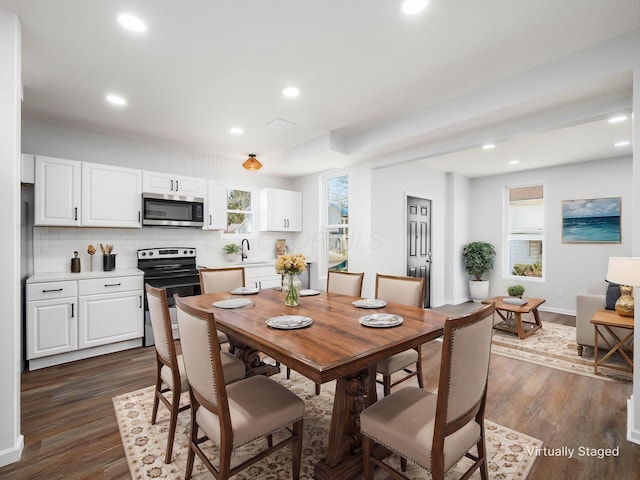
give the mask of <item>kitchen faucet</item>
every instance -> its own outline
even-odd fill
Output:
[[[241,242],[241,261],[243,261],[247,258],[248,258],[247,254],[245,252],[244,247],[246,241],[247,252],[248,251],[250,250],[250,247],[249,240],[245,238]]]

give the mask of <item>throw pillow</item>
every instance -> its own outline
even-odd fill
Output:
[[[615,304],[621,294],[620,289],[620,285],[612,282],[608,282],[605,301],[605,308],[611,310],[615,310]]]

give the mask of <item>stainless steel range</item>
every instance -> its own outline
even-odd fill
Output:
[[[144,282],[154,287],[165,288],[170,309],[174,338],[179,338],[175,312],[173,295],[188,296],[200,294],[200,287],[198,271],[196,264],[196,249],[192,247],[171,247],[167,248],[142,249],[137,251],[138,268],[144,272]],[[144,346],[155,344],[145,294],[145,329]]]

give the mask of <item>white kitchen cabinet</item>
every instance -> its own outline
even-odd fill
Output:
[[[221,182],[209,181],[206,199],[207,207],[207,214],[205,217],[205,224],[203,228],[205,230],[225,230],[227,227],[227,190],[225,184]]]
[[[77,326],[77,289],[75,281],[63,281],[59,282],[46,282],[27,285],[27,300],[26,325],[27,343],[27,360],[74,351],[78,348]]]
[[[142,183],[142,170],[83,162],[82,167],[82,226],[118,227],[141,228]]]
[[[34,225],[39,226],[80,226],[81,216],[81,162],[44,156],[35,156],[35,208]]]
[[[83,280],[79,280],[79,312],[78,347],[83,349],[143,337],[144,331],[143,279],[139,276],[109,277]]]
[[[282,231],[297,232],[302,231],[302,192],[271,188],[265,188],[260,190],[260,231]]]
[[[245,266],[245,286],[250,287],[255,287],[263,289],[281,287],[282,279],[280,274],[276,273],[275,269],[275,265],[256,266]]]
[[[165,194],[204,198],[207,192],[207,180],[202,178],[182,176],[151,171],[143,171],[143,189],[144,193],[148,193]]]

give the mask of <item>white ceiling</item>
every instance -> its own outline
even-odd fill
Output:
[[[399,14],[399,0],[35,0],[0,0],[0,8],[18,13],[23,27],[23,116],[49,123],[192,151],[212,153],[241,161],[254,152],[266,166],[260,173],[298,175],[390,154],[399,146],[380,146],[374,151],[311,162],[303,153],[335,138],[348,139],[569,54],[640,28],[640,0],[488,0],[481,3],[464,0],[432,0],[423,13],[411,18]],[[631,121],[614,127],[598,121],[592,125],[544,128],[494,139],[503,142],[493,152],[470,150],[422,160],[432,166],[472,177],[519,169],[611,156],[611,142],[631,135]],[[553,110],[569,98],[586,102],[602,96],[631,98],[631,77],[621,76],[546,98],[440,134],[458,135],[487,126]],[[124,10],[141,16],[149,26],[143,36],[122,30],[115,17]],[[105,94],[116,91],[128,99],[127,107],[115,108],[104,101]],[[292,84],[303,93],[295,100],[282,97],[281,88]],[[288,129],[275,129],[266,125],[276,118],[293,123]],[[428,143],[436,134],[427,132],[414,142]],[[228,131],[233,126],[241,126],[246,133],[236,136]],[[504,164],[514,157],[521,161],[515,168]],[[277,162],[284,157],[301,159],[294,162]]]

